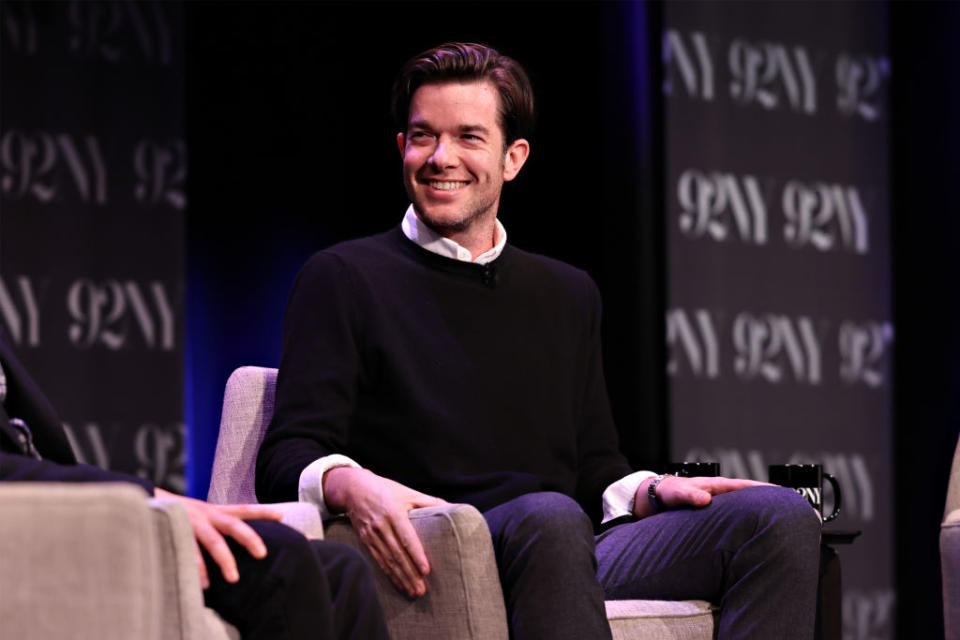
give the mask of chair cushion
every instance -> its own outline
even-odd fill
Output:
[[[945,635],[946,640],[960,640],[960,509],[948,513],[941,527],[940,540],[940,546]]]
[[[606,610],[614,640],[711,640],[713,636],[715,609],[706,601],[614,600],[606,601]]]

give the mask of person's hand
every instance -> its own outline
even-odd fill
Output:
[[[154,494],[157,498],[174,499],[184,507],[188,515],[193,532],[197,558],[197,565],[203,590],[209,588],[210,582],[201,551],[201,546],[207,551],[219,567],[224,578],[229,583],[236,583],[239,577],[236,561],[224,537],[225,535],[234,539],[256,559],[261,559],[266,556],[267,550],[260,536],[242,520],[269,520],[278,521],[282,518],[282,514],[265,506],[251,504],[235,505],[216,505],[172,493],[156,487]]]
[[[709,505],[713,496],[748,487],[769,485],[766,483],[743,479],[733,479],[722,477],[682,477],[666,475],[656,487],[656,494],[666,509],[682,507],[703,507]],[[635,495],[634,506],[634,515],[640,519],[655,513],[648,497],[648,487],[652,478],[641,483]]]
[[[323,480],[325,502],[331,510],[345,511],[357,533],[380,567],[397,588],[413,598],[426,594],[426,577],[431,570],[420,540],[411,524],[408,513],[411,509],[448,504],[444,500],[418,492],[394,481],[376,475],[368,470],[346,467],[337,467],[327,472]]]

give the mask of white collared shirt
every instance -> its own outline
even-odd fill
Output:
[[[401,226],[406,237],[419,246],[433,253],[460,261],[487,264],[499,257],[506,243],[507,233],[499,219],[495,220],[494,247],[473,259],[471,252],[458,243],[437,233],[420,220],[411,204],[406,211]],[[344,466],[360,468],[358,464],[348,457],[340,454],[334,454],[317,459],[305,468],[299,478],[298,501],[312,503],[317,507],[323,520],[333,516],[325,504],[322,481],[325,473],[331,469]],[[632,514],[636,492],[642,482],[656,474],[648,471],[637,471],[608,486],[602,495],[603,523],[616,518]]]
[[[507,237],[505,229],[498,219],[495,219],[494,240],[494,246],[474,259],[471,252],[453,240],[443,237],[420,220],[411,204],[406,211],[401,226],[406,237],[416,244],[427,250],[439,255],[461,261],[479,264],[486,264],[498,258],[505,246]]]

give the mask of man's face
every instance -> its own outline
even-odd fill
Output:
[[[411,97],[406,134],[399,134],[397,139],[403,160],[403,178],[408,195],[422,221],[442,235],[448,236],[467,232],[479,222],[492,224],[497,212],[502,185],[516,176],[528,154],[529,146],[526,140],[517,140],[506,149],[498,118],[499,97],[495,86],[486,80],[422,85]]]

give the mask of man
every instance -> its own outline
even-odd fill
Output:
[[[240,630],[242,640],[374,638],[389,638],[369,569],[360,555],[348,547],[329,542],[307,540],[302,534],[279,523],[280,513],[259,505],[214,505],[166,492],[143,479],[76,463],[61,423],[52,407],[18,360],[4,334],[0,329],[0,481],[99,482],[128,482],[140,485],[150,495],[178,500],[187,512],[197,543],[198,568],[207,604]]]
[[[491,530],[513,638],[610,638],[603,598],[703,598],[720,604],[719,637],[806,638],[813,634],[820,522],[809,505],[793,492],[744,480],[664,477],[630,470],[619,450],[606,395],[601,362],[599,292],[586,274],[568,265],[509,246],[497,215],[502,185],[516,177],[529,155],[534,99],[524,70],[514,61],[483,45],[452,43],[425,52],[404,65],[393,91],[405,187],[412,203],[398,229],[320,251],[301,269],[287,306],[275,414],[258,456],[257,492],[262,500],[299,499],[316,503],[323,513],[346,513],[378,564],[398,588],[413,597],[425,594],[429,563],[407,517],[409,509],[451,501],[471,503],[482,511]],[[615,524],[596,537],[590,520]]]

